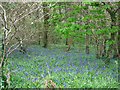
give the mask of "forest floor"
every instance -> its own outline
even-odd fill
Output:
[[[118,77],[118,66],[115,60],[111,60],[111,62],[109,66],[107,67],[105,67],[105,65],[101,59],[96,59],[95,57],[95,53],[91,53],[88,55],[87,55],[83,52],[78,52],[77,49],[71,49],[71,51],[69,52],[65,52],[63,49],[59,48],[50,48],[46,49],[39,46],[32,46],[27,49],[27,53],[25,54],[22,53],[17,50],[11,54],[8,60],[8,69],[10,70],[11,74],[11,87],[22,88],[43,88],[48,87],[67,88],[113,88],[117,88],[118,86],[118,81],[117,83]]]

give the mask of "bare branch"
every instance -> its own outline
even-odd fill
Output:
[[[3,11],[3,18],[5,29],[7,29],[8,31],[7,25],[7,21],[6,12],[2,5],[0,5],[0,7]]]
[[[7,57],[15,50],[21,45],[19,43],[17,46],[7,53],[6,57]],[[14,46],[17,44],[13,45]]]
[[[120,7],[119,5],[118,7],[115,11],[116,14],[119,10],[120,8]]]
[[[7,53],[15,46],[20,43],[18,41],[17,43],[10,46],[6,52]]]
[[[41,9],[44,8],[48,8],[48,7],[38,6],[36,9],[32,10],[28,13],[24,15],[20,18],[16,19],[16,21],[14,21],[14,25],[15,24],[19,21],[24,18],[28,15],[36,11],[41,8]],[[56,1],[56,3],[50,6],[49,7],[52,7],[56,5],[57,3]]]
[[[15,19],[13,20],[16,21],[18,19],[16,18],[22,17],[26,12],[27,10],[28,12],[29,8],[30,10],[32,6],[33,8],[38,4],[34,3],[31,5],[31,7],[28,5],[30,4],[26,5],[25,3],[25,7],[21,9],[21,8],[16,11],[15,14],[19,16],[15,16],[14,14]],[[20,15],[19,13],[20,11]],[[22,9],[23,9],[23,10],[22,11]]]
[[[35,11],[37,11],[40,7],[37,8],[24,15],[20,18],[15,21],[14,24],[15,24],[22,19],[28,15],[34,12]]]

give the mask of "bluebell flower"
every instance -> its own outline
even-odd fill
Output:
[[[28,76],[28,72],[23,73],[27,76]]]
[[[39,71],[42,71],[42,66],[39,66],[38,70],[39,68]]]
[[[99,74],[99,72],[96,72],[95,75],[98,76]]]
[[[49,70],[50,68],[50,67],[48,63],[46,61],[46,65]]]
[[[69,62],[68,64],[69,68],[71,66]]]
[[[27,79],[30,80],[30,78]]]
[[[84,78],[85,77],[82,77],[82,81]]]
[[[31,81],[35,82],[39,79],[37,78],[35,78]]]
[[[76,67],[76,73],[79,73],[80,72],[78,67],[77,69]]]
[[[63,68],[58,68],[58,71],[61,71],[62,69]]]
[[[41,74],[41,77],[44,78],[44,76],[45,75]]]
[[[63,84],[66,89],[66,85],[67,86],[65,82]]]
[[[98,65],[97,65],[92,68],[95,70],[98,68]]]
[[[105,70],[107,68],[104,66],[103,65],[102,70]]]
[[[23,67],[19,67],[19,70],[22,71],[23,69]]]
[[[115,68],[111,69],[114,71],[117,69]]]

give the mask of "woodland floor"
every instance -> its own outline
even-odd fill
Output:
[[[108,88],[108,87],[113,88],[117,88],[118,86],[117,79],[118,81],[118,69],[117,71],[118,66],[115,60],[111,60],[111,62],[109,66],[107,67],[105,67],[105,65],[101,59],[96,59],[95,57],[95,53],[93,52],[88,55],[87,55],[83,52],[81,52],[76,49],[72,48],[70,52],[65,52],[62,46],[58,48],[54,47],[46,49],[39,46],[32,46],[28,48],[27,49],[27,53],[25,54],[22,53],[17,50],[11,54],[8,60],[9,64],[8,63],[8,68],[11,72],[11,87],[22,88],[46,88],[44,87],[49,86],[51,87],[54,83],[56,88]],[[46,82],[50,80],[52,81],[50,82]]]

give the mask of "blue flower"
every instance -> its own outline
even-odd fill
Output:
[[[107,68],[104,66],[103,65],[102,70],[105,70]]]
[[[28,72],[23,73],[27,76],[28,76]]]
[[[31,81],[35,82],[39,79],[37,78],[35,78]]]
[[[45,75],[41,74],[41,77],[44,78],[44,76]]]
[[[63,84],[66,89],[66,85],[67,86],[65,82]]]

